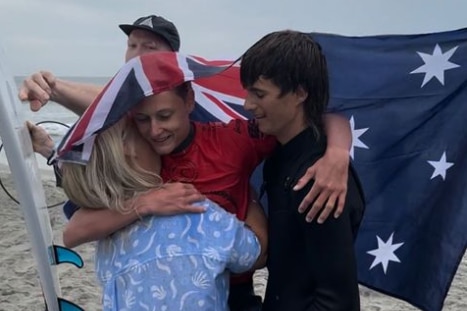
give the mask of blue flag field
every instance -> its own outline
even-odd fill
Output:
[[[420,35],[404,35],[361,37],[347,37],[318,34],[311,34],[321,44],[328,61],[331,78],[331,97],[330,110],[345,114],[350,120],[353,136],[352,157],[365,191],[367,208],[356,246],[360,282],[369,287],[404,300],[426,311],[440,311],[467,244],[467,28],[455,31]]]

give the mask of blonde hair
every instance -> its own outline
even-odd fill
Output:
[[[132,199],[149,190],[162,186],[162,178],[154,172],[143,169],[135,160],[136,149],[135,151],[134,135],[139,135],[126,117],[111,127],[98,134],[95,140],[90,159],[87,165],[67,162],[62,163],[62,186],[69,199],[80,207],[93,208],[107,208],[116,210],[122,213],[127,213],[134,209]]]

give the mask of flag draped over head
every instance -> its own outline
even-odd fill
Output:
[[[67,161],[84,164],[89,160],[96,135],[117,122],[146,97],[172,89],[181,84],[188,81],[195,81],[193,87],[197,101],[197,112],[193,116],[198,119],[207,119],[208,109],[217,118],[225,121],[229,118],[243,117],[238,111],[243,103],[242,99],[244,92],[239,81],[239,68],[231,61],[215,60],[211,61],[195,56],[190,56],[172,52],[155,52],[132,59],[122,67],[64,137],[59,145],[56,158],[61,161]]]
[[[311,34],[321,45],[326,56],[330,73],[331,96],[330,109],[346,115],[350,121],[353,139],[351,155],[365,192],[367,207],[356,244],[359,279],[362,284],[407,301],[423,310],[440,311],[445,297],[467,246],[467,28],[456,31],[418,35],[403,35],[360,37],[347,37],[319,34]]]
[[[322,47],[327,59],[330,75],[331,97],[329,110],[347,116],[350,122],[353,139],[351,155],[365,192],[367,207],[356,244],[359,278],[362,284],[404,300],[426,311],[440,311],[448,290],[467,245],[467,95],[467,28],[456,31],[419,35],[404,35],[357,37],[348,37],[314,33],[310,34]],[[193,80],[196,104],[192,117],[199,121],[221,120],[225,122],[233,118],[249,118],[242,108],[244,93],[240,85],[238,67],[230,67],[231,61],[209,61],[197,57],[166,53],[159,57],[145,56],[131,61],[123,67],[69,133],[60,146],[59,157],[86,163],[96,133],[114,123],[145,96],[166,90],[185,81]],[[256,178],[254,186],[259,187],[260,180]]]

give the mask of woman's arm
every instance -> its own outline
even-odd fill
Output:
[[[128,202],[129,209],[129,214],[122,214],[108,208],[96,209],[91,209],[81,208],[76,211],[66,226],[63,233],[63,239],[64,245],[70,248],[89,242],[102,239],[132,223],[141,217],[152,215],[169,215],[185,213],[200,213],[205,211],[202,206],[192,204],[204,200],[204,196],[198,192],[194,186],[190,184],[176,183],[168,183],[161,188],[153,190],[136,198],[133,202]]]
[[[99,209],[79,208],[73,215],[63,231],[63,243],[65,247],[73,248],[85,243],[105,238],[114,232],[119,230],[139,219],[136,209],[127,214],[122,214],[116,211],[105,208]]]

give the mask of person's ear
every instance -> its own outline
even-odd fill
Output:
[[[194,92],[191,86],[189,84],[186,96],[186,102],[188,109],[190,113],[194,110],[195,106],[195,103]]]
[[[297,99],[297,103],[300,104],[304,102],[307,98],[308,96],[308,92],[304,90],[302,86],[299,86],[295,92],[295,95]]]
[[[132,140],[135,139],[134,136],[133,131],[129,130],[129,128],[126,128],[122,133],[122,140],[123,152],[124,156],[129,157],[134,157],[135,155],[134,146]]]

